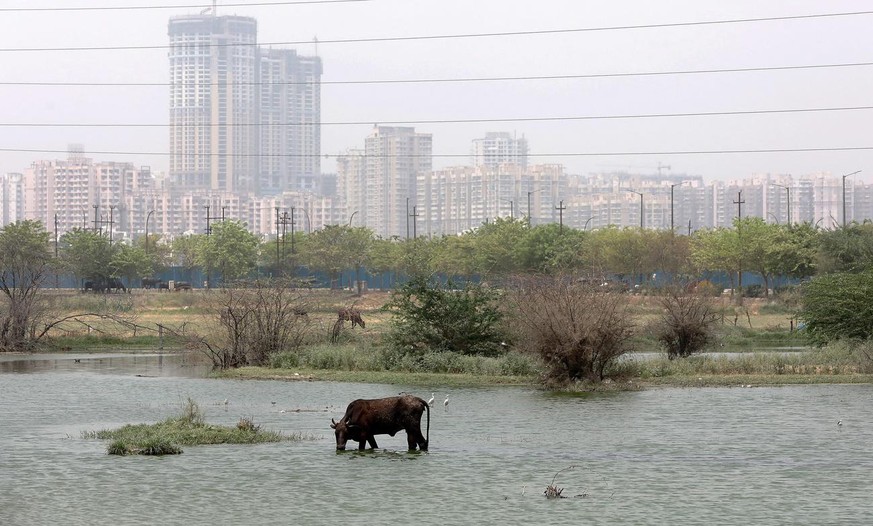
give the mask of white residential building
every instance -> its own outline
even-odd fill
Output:
[[[495,168],[503,164],[516,164],[523,168],[527,168],[528,158],[528,140],[523,136],[519,138],[507,132],[487,132],[484,138],[474,139],[472,143],[472,164],[476,167],[482,167]]]
[[[365,140],[365,159],[366,171],[363,190],[366,194],[366,205],[363,210],[358,210],[362,220],[361,224],[370,228],[378,235],[387,238],[394,236],[405,237],[414,235],[414,228],[410,229],[410,222],[416,219],[409,215],[417,213],[417,176],[431,171],[432,163],[432,138],[430,134],[416,133],[413,127],[398,127],[376,126]]]

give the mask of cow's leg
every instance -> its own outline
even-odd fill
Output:
[[[359,451],[363,451],[365,449],[365,445],[367,441],[366,439],[363,439],[359,441]]]
[[[416,445],[420,447],[421,451],[428,451],[428,443],[418,427],[416,427],[408,431],[408,441],[410,450],[416,450]]]
[[[379,447],[378,446],[373,435],[368,438],[369,445],[370,444],[373,449],[377,449]]]

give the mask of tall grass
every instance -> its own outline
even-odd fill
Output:
[[[494,376],[535,376],[542,372],[541,364],[533,357],[510,351],[498,357],[468,356],[453,352],[430,352],[420,355],[406,354],[386,348],[363,343],[356,345],[333,346],[325,344],[303,348],[298,352],[285,352],[274,355],[271,361],[271,367],[289,369],[302,367],[311,369],[357,371],[390,371],[414,373],[464,374]]]
[[[823,349],[806,352],[790,353],[750,353],[740,356],[712,355],[703,354],[682,359],[670,360],[665,356],[635,360],[625,360],[615,366],[610,372],[616,376],[635,377],[643,379],[659,378],[704,376],[761,375],[840,375],[873,374],[873,362],[870,344],[855,344],[841,343]]]

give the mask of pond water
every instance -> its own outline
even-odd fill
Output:
[[[583,396],[558,395],[527,388],[446,389],[442,386],[402,386],[316,382],[246,381],[205,379],[205,369],[180,356],[108,355],[1,357],[0,371],[0,525],[83,524],[515,524],[864,524],[873,516],[873,459],[869,453],[873,430],[869,409],[873,386],[861,385],[671,389]],[[82,431],[112,428],[129,423],[152,423],[178,414],[188,396],[201,404],[208,422],[233,425],[244,416],[269,429],[310,434],[311,440],[262,445],[185,447],[184,454],[160,458],[107,456],[105,442],[81,438]],[[395,395],[404,390],[427,399],[435,392],[438,403],[431,413],[429,453],[407,454],[405,434],[378,437],[382,451],[337,453],[330,424],[352,399]],[[568,498],[548,501],[542,493],[552,479]],[[450,394],[448,411],[440,403]]]

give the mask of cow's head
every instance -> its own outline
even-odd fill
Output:
[[[332,423],[330,427],[335,430],[336,442],[336,450],[345,450],[347,441],[350,440],[358,440],[359,433],[358,426],[350,423],[348,419],[337,422],[332,419]]]

